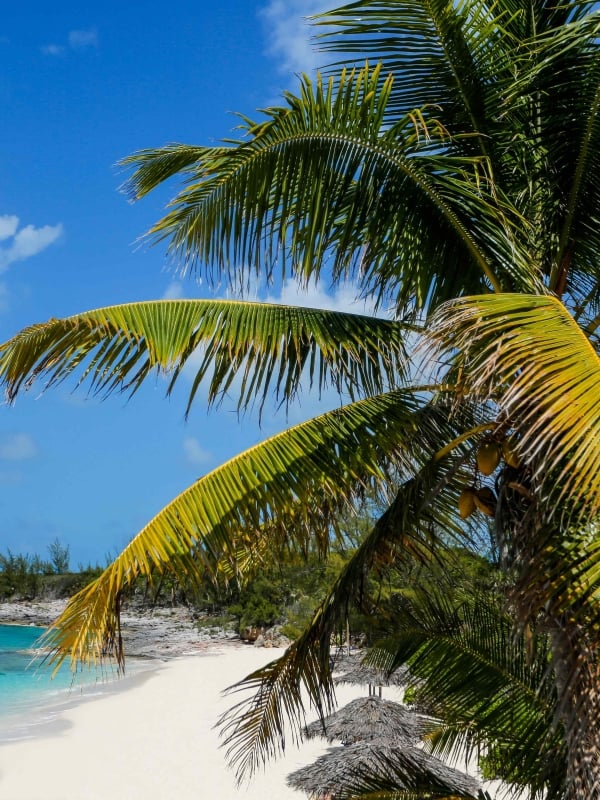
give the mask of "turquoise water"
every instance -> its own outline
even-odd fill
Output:
[[[75,685],[69,667],[65,666],[51,679],[52,669],[32,660],[37,640],[43,632],[43,628],[27,626],[0,625],[0,742],[33,735],[37,725],[54,720],[61,708],[84,697],[88,698],[107,691],[107,680],[114,682],[115,674],[110,671],[85,671],[78,673]]]

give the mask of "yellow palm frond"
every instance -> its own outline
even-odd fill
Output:
[[[593,516],[600,507],[600,358],[565,306],[556,297],[500,294],[491,296],[469,297],[451,302],[442,307],[432,323],[432,334],[443,348],[455,352],[462,369],[462,393],[494,400],[507,424],[518,432],[518,452],[535,472],[534,477],[546,496],[554,498],[559,514],[564,508],[571,514],[575,508]]]
[[[412,560],[423,561],[431,559],[438,532],[442,531],[445,541],[454,536],[464,541],[464,531],[458,518],[458,496],[465,480],[464,465],[471,448],[464,443],[455,447],[442,458],[434,457],[400,486],[392,503],[378,520],[337,577],[302,635],[288,648],[283,656],[251,674],[232,687],[229,692],[251,692],[222,716],[219,725],[224,736],[228,759],[235,768],[239,780],[251,774],[269,758],[283,752],[286,734],[300,740],[307,702],[323,716],[331,710],[335,698],[329,663],[331,636],[341,625],[353,600],[362,592],[365,574],[374,568],[380,555],[388,556],[392,553],[396,564]]]
[[[246,562],[254,547],[260,547],[267,525],[271,539],[276,535],[289,546],[302,546],[310,539],[322,550],[326,550],[335,516],[368,486],[377,486],[414,467],[432,451],[448,426],[447,409],[435,405],[423,406],[419,391],[396,391],[351,404],[284,431],[245,452],[198,480],[154,517],[93,584],[72,598],[65,611],[45,635],[45,644],[51,649],[51,660],[59,664],[68,656],[72,666],[112,654],[121,662],[123,655],[118,633],[119,602],[122,591],[139,576],[164,571],[192,579],[207,572],[212,575],[226,562],[241,570],[240,554]]]

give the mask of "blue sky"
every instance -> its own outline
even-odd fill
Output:
[[[37,1],[7,7],[0,22],[0,100],[4,117],[0,132],[0,339],[4,341],[26,325],[110,304],[168,297],[212,296],[206,285],[178,280],[161,247],[139,246],[136,241],[158,217],[175,189],[174,185],[133,206],[117,190],[124,177],[114,164],[135,150],[175,141],[207,145],[232,134],[235,110],[253,116],[255,109],[278,101],[282,89],[295,87],[295,73],[313,70],[319,59],[309,45],[310,32],[302,16],[330,6],[322,0],[227,0],[209,5],[179,0],[138,4],[105,0],[100,4]],[[57,537],[71,548],[71,564],[101,561],[120,549],[159,509],[203,474],[241,450],[293,422],[322,411],[333,402],[307,398],[289,416],[269,416],[261,431],[254,416],[238,421],[231,404],[208,414],[200,399],[187,423],[183,419],[184,387],[173,399],[165,399],[165,382],[151,380],[131,401],[116,395],[102,402],[67,383],[40,396],[40,385],[0,410],[0,549],[47,555],[47,545]],[[271,299],[349,309],[353,296],[351,286],[330,297],[324,287],[316,287],[306,296],[289,284]]]

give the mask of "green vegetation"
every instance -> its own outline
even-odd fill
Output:
[[[222,722],[232,760],[241,774],[251,772],[284,744],[286,716],[296,730],[302,725],[303,691],[326,712],[333,696],[328,649],[351,611],[391,624],[400,613],[382,579],[392,567],[418,578],[419,565],[446,562],[449,548],[465,547],[488,527],[501,576],[498,604],[516,634],[544,650],[564,768],[558,778],[541,777],[534,764],[514,766],[492,729],[458,716],[445,735],[448,749],[469,733],[473,746],[491,747],[488,763],[532,798],[542,782],[550,799],[600,798],[600,644],[596,633],[600,592],[600,338],[600,114],[600,12],[595,4],[571,0],[357,1],[318,17],[324,48],[338,64],[313,81],[308,78],[255,121],[240,118],[240,139],[213,146],[176,145],[139,151],[123,162],[132,170],[126,189],[135,200],[177,175],[183,187],[149,234],[180,258],[185,271],[242,287],[258,279],[341,282],[348,279],[391,318],[238,301],[194,300],[143,302],[99,309],[24,329],[0,348],[0,377],[10,399],[39,380],[51,386],[75,374],[102,395],[135,389],[154,372],[168,372],[175,383],[201,347],[187,409],[204,381],[210,404],[237,390],[239,410],[295,401],[301,388],[338,389],[344,405],[271,438],[201,478],[152,519],[92,585],[75,596],[46,639],[57,660],[92,657],[112,642],[119,660],[118,617],[122,592],[142,578],[164,574],[185,581],[245,586],[268,562],[279,563],[282,551],[301,559],[327,555],[338,538],[340,522],[368,494],[383,508],[347,559],[341,561],[308,625],[282,658],[242,682],[256,693]],[[523,749],[533,746],[524,715],[510,715],[504,733]],[[274,614],[277,592],[254,610],[257,617]],[[500,622],[490,614],[480,641],[492,640]],[[492,684],[482,677],[476,687],[498,708]],[[369,581],[382,588],[374,603]],[[547,753],[543,739],[534,758]]]
[[[76,593],[98,577],[103,571],[100,565],[79,566],[76,572],[69,571],[69,547],[63,545],[57,537],[48,547],[49,560],[44,560],[39,555],[15,554],[8,549],[5,554],[0,554],[0,600],[12,599],[21,600],[67,598]]]

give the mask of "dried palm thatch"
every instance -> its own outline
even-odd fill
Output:
[[[407,741],[391,743],[387,740],[375,740],[330,749],[313,763],[288,775],[287,784],[292,788],[303,791],[311,798],[329,797],[333,800],[343,800],[361,792],[392,791],[410,791],[416,794],[421,792],[430,797],[478,798],[479,784],[474,778],[447,765]]]
[[[362,654],[350,654],[339,657],[334,663],[334,670],[337,674],[334,679],[335,683],[342,684],[350,684],[369,685],[369,687],[400,686],[406,681],[407,668],[400,668],[388,676],[385,672],[362,662]]]
[[[309,738],[320,736],[331,742],[337,739],[346,745],[361,741],[386,740],[393,744],[396,740],[418,740],[427,729],[427,720],[398,703],[373,696],[356,698],[342,708],[322,720],[317,720],[305,727],[304,734]]]

